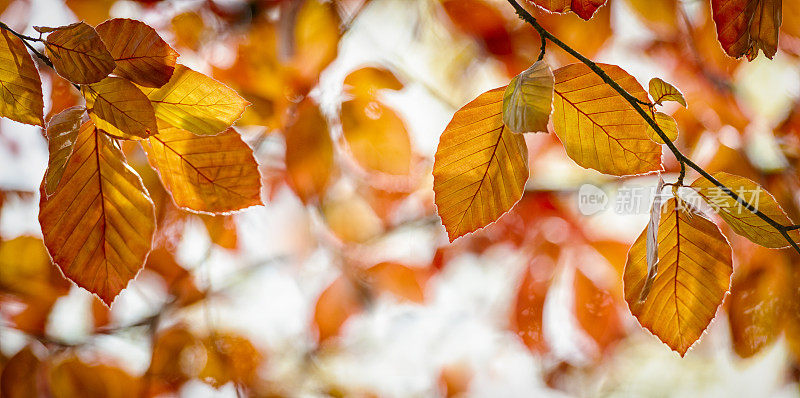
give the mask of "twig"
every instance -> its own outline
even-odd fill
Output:
[[[583,63],[624,98],[656,132],[674,155],[681,165],[681,177],[685,175],[685,166],[689,166],[740,204],[774,228],[783,236],[796,251],[800,254],[800,246],[789,236],[788,231],[800,228],[800,226],[784,226],[757,209],[692,161],[679,150],[658,125],[655,121],[640,105],[640,101],[619,85],[595,63],[578,52],[563,42],[541,26],[536,19],[515,0],[507,0],[515,9],[518,16],[533,27],[541,37],[546,38]]]
[[[20,38],[24,45],[45,64],[52,69],[56,70],[55,66],[49,58],[30,44],[29,41],[38,42],[42,42],[42,39],[35,38],[21,34],[15,31],[7,25],[0,21],[0,28],[3,29]],[[76,89],[80,90],[80,86],[74,83],[71,83]]]

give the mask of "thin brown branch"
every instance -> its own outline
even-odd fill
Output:
[[[711,175],[682,153],[666,135],[651,116],[641,107],[640,101],[619,85],[595,63],[563,42],[540,25],[534,16],[525,9],[515,0],[508,0],[515,10],[519,17],[529,24],[543,37],[555,44],[590,68],[593,72],[622,96],[656,132],[677,159],[681,165],[681,177],[685,176],[685,166],[689,167],[716,186],[741,205],[760,218],[778,231],[799,254],[800,247],[788,234],[790,226],[784,226],[757,209]]]
[[[56,70],[51,60],[45,55],[34,47],[29,43],[30,41],[37,42],[42,42],[43,40],[24,35],[17,32],[4,23],[0,21],[0,28],[3,29],[20,38],[24,45],[38,58],[49,67],[54,70]],[[77,89],[80,90],[80,86],[74,83],[70,83]]]

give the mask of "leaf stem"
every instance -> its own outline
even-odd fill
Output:
[[[43,40],[21,34],[15,31],[7,25],[0,20],[0,28],[9,32],[22,40],[23,44],[35,55],[44,63],[49,67],[54,70],[56,70],[51,60],[45,55],[30,44],[29,41],[38,42],[43,42]],[[77,89],[80,90],[80,86],[74,83],[70,83]]]
[[[800,253],[800,246],[789,236],[788,231],[800,228],[800,226],[787,227],[779,223],[757,209],[711,175],[682,153],[666,135],[651,116],[641,107],[641,102],[618,84],[595,63],[556,37],[539,24],[536,18],[532,15],[515,0],[507,0],[515,10],[519,17],[534,28],[542,38],[550,41],[558,46],[591,69],[594,73],[615,90],[629,103],[661,138],[681,165],[681,175],[679,179],[680,184],[685,174],[685,167],[688,166],[694,170],[740,204],[774,228],[787,240],[794,250]]]

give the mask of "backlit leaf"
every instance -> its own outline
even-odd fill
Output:
[[[403,85],[392,72],[384,68],[372,67],[363,67],[348,74],[344,81],[344,85],[347,91],[358,97],[370,98],[376,95],[379,89],[399,90],[403,88]]]
[[[317,341],[321,343],[339,335],[340,329],[349,317],[362,311],[363,305],[359,290],[348,278],[341,276],[330,284],[320,295],[316,302],[313,323],[314,328],[317,333]]]
[[[736,233],[745,237],[757,244],[771,248],[783,248],[789,246],[789,242],[773,227],[736,201],[721,189],[701,176],[691,185],[698,193]],[[718,172],[711,175],[716,179],[758,210],[782,225],[792,225],[793,223],[771,194],[755,182],[746,178],[724,172]],[[795,242],[800,241],[800,232],[795,230],[788,233]]]
[[[45,43],[49,57],[58,73],[66,79],[78,84],[86,84],[98,82],[104,78],[115,69],[115,62],[95,29],[83,22],[78,22],[70,25],[49,29],[37,29],[41,32],[50,32],[47,37]]]
[[[162,126],[158,133],[142,143],[150,163],[158,172],[165,187],[169,190],[178,206],[184,209],[198,212],[217,213],[231,212],[252,206],[262,204],[260,197],[261,179],[252,149],[242,140],[238,132],[230,128],[221,134],[210,136],[200,136],[178,128]]]
[[[580,326],[592,339],[598,347],[598,351],[602,353],[612,344],[625,335],[622,321],[612,294],[607,290],[601,288],[581,271],[576,269],[573,283],[575,316]]]
[[[637,302],[642,302],[647,298],[658,273],[658,232],[660,221],[663,197],[662,192],[664,185],[663,179],[659,175],[659,181],[655,192],[655,196],[651,207],[650,218],[646,230],[646,246],[647,276],[639,298]]]
[[[236,334],[215,332],[203,341],[207,354],[206,363],[199,376],[203,380],[218,388],[230,382],[240,385],[246,385],[257,379],[257,372],[262,360],[262,356],[249,340]]]
[[[755,58],[761,49],[770,60],[777,52],[778,32],[781,22],[782,0],[712,0],[711,3],[714,21],[716,25],[718,40],[727,54],[736,59],[745,54],[750,61]]]
[[[555,71],[554,106],[554,129],[565,148],[568,155],[580,166],[597,170],[605,174],[620,175],[640,174],[661,169],[661,147],[648,138],[647,130],[648,126],[644,120],[628,102],[584,64],[571,64]],[[613,65],[597,64],[603,70],[623,88],[639,100],[647,101],[647,94],[635,79],[622,69]]]
[[[200,219],[202,220],[211,241],[213,243],[225,249],[234,250],[238,248],[238,238],[235,217],[230,215],[220,215],[210,216],[212,215],[199,214]]]
[[[502,102],[505,86],[484,93],[457,111],[441,136],[437,150],[433,169],[435,200],[439,215],[451,241],[463,235],[477,230],[493,222],[510,209],[521,198],[528,175],[528,152],[523,136],[512,133],[502,122]]]
[[[549,290],[553,274],[553,260],[548,261],[543,255],[535,258],[525,270],[518,288],[512,309],[510,327],[522,340],[529,350],[535,353],[544,353],[549,349],[545,339],[543,322],[545,301]]]
[[[331,175],[334,165],[333,143],[328,130],[328,124],[317,106],[308,99],[299,104],[294,122],[285,130],[286,151],[285,158],[288,184],[304,203],[316,202],[323,196],[331,180]]]
[[[136,398],[141,396],[141,385],[139,380],[120,368],[102,364],[89,364],[82,361],[76,356],[70,356],[54,365],[50,368],[49,383],[50,390],[54,398]]]
[[[21,39],[4,29],[0,33],[0,93],[2,100],[0,107],[0,116],[23,123],[44,126],[42,84],[39,74],[31,57]]]
[[[597,9],[605,4],[607,0],[528,0],[535,4],[551,12],[564,13],[572,11],[583,19],[588,20],[591,18]]]
[[[398,298],[404,299],[418,303],[423,303],[425,296],[425,286],[427,279],[427,275],[423,269],[410,267],[400,264],[392,262],[384,262],[373,266],[365,270],[365,278],[369,285],[377,289],[389,292],[393,294]]]
[[[673,142],[677,139],[679,133],[677,123],[671,116],[661,112],[654,112],[653,118],[664,134]],[[664,141],[653,128],[648,125],[647,131],[648,135],[651,140],[660,144],[664,144]]]
[[[661,105],[663,101],[675,101],[686,107],[687,105],[682,93],[675,87],[659,78],[652,78],[649,83],[649,92],[655,104]]]
[[[513,78],[505,90],[503,101],[503,120],[506,126],[513,132],[521,133],[532,132],[547,132],[547,126],[552,108],[554,77],[549,65],[543,60],[535,63],[528,69]]]
[[[169,81],[173,73],[178,55],[158,34],[154,29],[139,21],[128,19],[115,18],[104,22],[96,27],[97,32],[105,43],[116,64],[115,74],[142,86],[151,87],[161,87]]]
[[[125,161],[123,154],[111,138],[101,132],[89,121],[82,126],[75,142],[72,155],[66,164],[62,178],[53,195],[47,199],[41,197],[39,217],[45,244],[53,260],[67,277],[80,286],[96,294],[108,305],[141,269],[151,248],[155,225],[155,218],[153,204],[139,177]]]
[[[344,102],[341,106],[341,120],[343,133],[350,150],[357,162],[365,168],[393,175],[404,175],[410,173],[412,151],[410,137],[403,121],[392,109],[376,100],[371,101],[363,97]]]
[[[186,67],[182,65],[178,65],[168,83],[160,88],[142,88],[142,92],[151,100],[156,116],[173,126],[186,130],[199,135],[214,135],[223,131],[239,119],[248,104],[233,90],[218,81]]]
[[[12,357],[4,364],[0,378],[0,395],[5,398],[26,398],[34,396],[44,396],[43,392],[40,387],[41,383],[39,382],[38,377],[41,361],[33,352],[30,346],[26,346]]]
[[[731,248],[725,238],[713,223],[691,209],[683,201],[679,207],[673,197],[664,205],[658,232],[659,271],[653,283],[652,290],[644,302],[638,302],[645,283],[647,272],[646,249],[646,230],[642,233],[630,249],[623,277],[625,298],[633,314],[642,325],[682,356],[698,340],[713,318],[729,287],[732,270]]]
[[[82,91],[86,100],[86,104],[90,115],[97,128],[115,137],[127,139],[133,139],[146,138],[158,131],[153,107],[147,97],[132,83],[122,78],[116,77],[108,77],[97,83],[82,86]]]
[[[45,192],[48,196],[53,194],[63,175],[64,169],[72,153],[74,143],[80,128],[84,121],[85,107],[71,107],[57,114],[51,118],[47,125],[46,136],[48,141],[49,157],[48,167],[44,177],[44,186]]]

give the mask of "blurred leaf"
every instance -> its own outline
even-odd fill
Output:
[[[295,76],[296,83],[303,87],[312,87],[318,79],[320,72],[328,66],[337,56],[340,36],[339,30],[340,20],[332,2],[325,2],[318,0],[305,0],[301,2],[294,2],[300,6],[293,20],[292,30],[293,35],[286,39],[291,41],[287,45],[291,59],[289,65]]]
[[[645,282],[647,271],[645,230],[630,249],[624,275],[625,300],[641,325],[649,330],[671,348],[683,356],[700,337],[711,321],[729,288],[732,269],[731,250],[727,241],[715,225],[682,202],[679,207],[674,197],[664,204],[658,232],[659,271],[653,284],[653,289],[644,302],[639,302],[640,294]]]
[[[401,264],[390,262],[384,262],[373,266],[365,270],[365,274],[367,282],[370,286],[382,291],[390,292],[398,298],[407,300],[418,303],[423,303],[425,298],[425,288],[428,278],[428,274],[425,270],[409,267]]]
[[[529,350],[535,353],[542,354],[548,351],[548,345],[544,335],[543,316],[545,302],[553,276],[554,266],[552,259],[544,255],[537,255],[526,268],[520,284],[516,293],[515,301],[512,308],[510,327],[522,340]]]
[[[457,111],[441,136],[433,167],[435,201],[441,218],[451,242],[459,237],[484,227],[493,222],[510,209],[521,199],[528,176],[528,153],[524,138],[509,131],[502,122],[502,102],[505,86],[484,93]]]
[[[64,0],[65,3],[69,8],[77,17],[77,19],[82,20],[91,25],[96,25],[108,19],[110,10],[113,4],[115,4],[117,0]]]
[[[758,54],[758,50],[763,50],[766,57],[772,59],[778,47],[778,29],[781,25],[781,0],[711,0],[711,9],[714,14],[714,21],[717,26],[717,38],[727,54],[734,58],[738,58],[746,54],[748,60],[752,61]]]
[[[341,196],[327,199],[322,203],[322,214],[327,225],[331,231],[337,237],[345,243],[363,243],[379,235],[383,230],[383,224],[378,216],[369,204],[363,197],[356,193],[352,193]]]
[[[334,164],[334,158],[333,143],[329,135],[328,124],[317,106],[308,99],[299,104],[292,124],[288,126],[284,133],[286,144],[285,160],[288,183],[301,200],[305,203],[314,203],[319,201],[324,195],[331,181]]]
[[[98,33],[107,46],[116,63],[115,74],[141,86],[152,87],[161,87],[169,81],[173,73],[178,55],[158,34],[154,29],[139,21],[128,19],[115,18],[107,21],[97,26]]]
[[[4,398],[26,398],[34,396],[43,396],[44,391],[39,377],[41,361],[33,352],[30,346],[26,346],[9,359],[3,368],[0,378],[0,395]]]
[[[349,73],[344,81],[345,90],[349,93],[358,98],[371,98],[377,96],[379,90],[385,89],[392,90],[401,90],[404,86],[391,71],[381,67],[364,67]]]
[[[627,0],[628,4],[635,14],[646,26],[661,36],[668,36],[680,31],[678,22],[680,5],[678,0]]]
[[[321,344],[338,335],[342,326],[350,316],[360,313],[363,309],[363,304],[361,294],[358,287],[345,276],[340,276],[331,283],[320,295],[316,302],[313,322],[313,326],[317,333],[317,341]]]
[[[83,107],[71,107],[52,117],[47,124],[46,137],[48,141],[49,156],[48,167],[45,173],[44,180],[44,190],[48,197],[54,193],[61,179],[68,161],[73,151],[74,144],[81,126],[84,121],[84,116],[86,109]]]
[[[48,33],[45,44],[49,57],[57,72],[66,79],[79,84],[86,84],[98,82],[104,78],[114,70],[116,65],[113,58],[94,28],[81,21],[73,24],[56,28],[36,28],[41,32]]]
[[[93,121],[97,128],[116,138],[131,139],[139,139],[146,138],[158,132],[156,119],[153,107],[147,97],[131,82],[119,77],[108,77],[97,83],[82,86],[81,90],[86,100],[86,106]]]
[[[221,215],[213,216],[201,214],[199,216],[203,223],[209,235],[209,237],[213,243],[223,248],[231,250],[236,250],[238,246],[237,230],[236,227],[235,217]]]
[[[247,338],[231,333],[225,333],[215,332],[203,341],[207,354],[206,363],[199,376],[203,380],[218,388],[229,382],[246,386],[257,379],[257,371],[263,359],[261,354]]]
[[[0,103],[0,116],[24,123],[35,125],[44,126],[42,83],[37,69],[22,40],[15,36],[7,30],[3,29],[0,33],[3,37],[0,41],[0,94],[4,100]]]
[[[198,289],[190,272],[177,263],[172,253],[163,247],[154,249],[148,257],[145,269],[156,273],[163,279],[169,294],[176,298],[178,305],[182,307],[192,304],[200,300],[204,297],[204,293]]]
[[[345,102],[341,106],[341,120],[344,136],[355,159],[365,168],[393,175],[406,175],[410,172],[412,152],[410,137],[403,121],[392,109],[375,100],[358,98]]]
[[[498,9],[483,0],[444,0],[442,3],[447,14],[457,27],[465,33],[481,41],[486,51],[495,56],[506,56],[512,54],[512,46],[506,24],[506,20]]]
[[[599,287],[580,270],[576,270],[573,283],[574,293],[574,308],[576,318],[581,329],[589,335],[598,347],[602,354],[610,345],[624,337],[625,331],[613,297],[610,292]]]
[[[172,30],[175,35],[175,41],[178,47],[184,47],[197,51],[201,43],[201,37],[205,30],[205,25],[202,16],[194,12],[184,12],[173,16],[170,22]]]
[[[503,123],[513,132],[521,133],[534,132],[547,132],[547,126],[552,108],[554,77],[549,65],[543,60],[535,63],[527,70],[514,77],[506,88],[503,99]]]
[[[140,396],[141,386],[140,381],[120,368],[99,364],[87,364],[75,356],[67,358],[52,366],[49,377],[50,391],[54,398],[136,398]]]
[[[151,361],[146,375],[153,381],[150,387],[152,392],[161,392],[158,390],[174,391],[191,378],[198,376],[202,370],[205,348],[201,340],[194,335],[188,328],[179,324],[159,332],[153,345]],[[163,384],[163,386],[156,386],[152,384]]]

